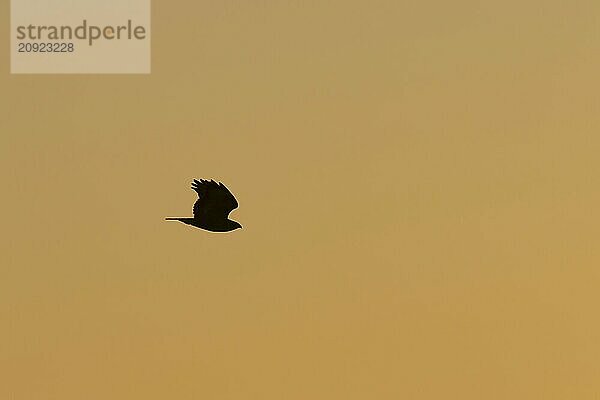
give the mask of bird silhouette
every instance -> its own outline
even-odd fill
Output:
[[[213,232],[228,232],[242,227],[238,222],[228,219],[230,212],[238,207],[238,202],[234,196],[222,182],[217,183],[213,180],[208,181],[203,179],[198,180],[194,179],[191,188],[198,193],[198,198],[193,207],[193,218],[177,217],[169,217],[165,220],[175,220],[202,229]]]

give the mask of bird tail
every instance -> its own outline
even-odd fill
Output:
[[[166,220],[170,220],[181,221],[182,218],[180,217],[168,217],[164,219]]]

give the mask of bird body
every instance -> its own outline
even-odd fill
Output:
[[[235,221],[228,219],[224,221],[211,222],[207,221],[199,221],[194,218],[176,217],[169,217],[165,220],[175,220],[183,223],[189,225],[213,232],[228,232],[236,229],[241,228],[241,225]]]
[[[223,183],[201,179],[200,181],[194,179],[192,185],[192,189],[198,193],[198,198],[193,207],[194,218],[186,217],[170,217],[165,220],[173,220],[212,232],[228,232],[242,227],[238,222],[228,219],[228,216],[231,211],[238,207],[238,203],[232,193],[227,189]]]

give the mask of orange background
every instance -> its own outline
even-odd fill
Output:
[[[0,398],[13,400],[150,399],[511,399],[596,399],[600,390],[599,243],[600,157],[598,2],[520,1],[313,1],[291,2],[240,1],[198,2],[153,2],[151,76],[99,76],[9,75],[9,28],[2,30],[0,76],[0,179],[2,183],[0,265]],[[188,186],[193,177],[220,179],[234,192],[241,205],[231,216],[245,227],[230,234],[212,234],[163,220],[164,216],[189,216],[196,195]],[[9,21],[7,5],[2,6],[0,20]]]

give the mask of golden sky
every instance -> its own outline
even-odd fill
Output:
[[[152,4],[152,75],[10,75],[8,28],[2,31],[0,74],[0,168],[2,217],[0,266],[0,398],[13,400],[250,399],[264,400],[443,399],[596,399],[600,390],[600,318],[596,309],[600,299],[600,178],[598,1],[295,1],[172,1]],[[166,216],[189,216],[196,194],[188,188],[193,177],[223,180],[241,204],[231,216],[245,227],[230,234],[213,234],[162,220]],[[8,4],[0,8],[0,19],[8,23]]]

